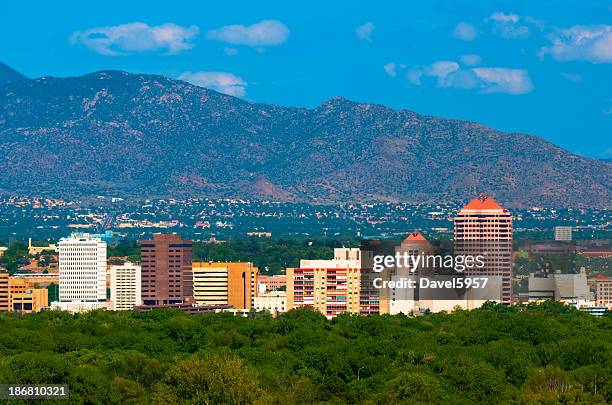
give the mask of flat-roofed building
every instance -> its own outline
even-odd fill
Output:
[[[194,262],[192,266],[194,285],[194,299],[200,305],[227,305],[241,309],[249,309],[253,307],[254,299],[257,294],[256,279],[257,281],[258,268],[254,266],[252,262]]]
[[[48,290],[45,288],[20,288],[10,288],[13,290],[10,294],[10,311],[21,313],[32,313],[39,312],[44,308],[49,308],[48,297]]]
[[[274,315],[288,311],[287,310],[287,295],[286,291],[280,291],[274,290],[257,295],[254,299],[254,307],[257,311],[261,311],[265,310],[268,311]]]
[[[178,234],[154,234],[153,239],[140,241],[141,253],[141,293],[143,304],[150,305],[178,304],[191,301],[193,296],[192,251],[192,241],[182,240]]]
[[[79,303],[78,307],[83,310],[106,307],[106,276],[107,244],[98,238],[92,237],[88,234],[76,233],[67,238],[63,238],[58,242],[59,260],[59,304],[52,303],[52,308],[60,309],[64,307],[70,307],[69,303]]]
[[[370,277],[372,272],[363,265],[362,261],[367,259],[362,254],[371,256],[372,252],[366,251],[362,252],[359,248],[335,248],[333,260],[301,260],[299,268],[287,268],[287,301],[288,309],[303,307],[311,307],[319,311],[329,318],[333,317],[345,312],[364,315],[380,313],[380,294],[374,287]]]
[[[581,269],[580,273],[574,274],[563,274],[559,272],[551,273],[542,272],[536,273],[530,273],[528,281],[528,287],[529,301],[534,302],[550,300],[574,304],[581,304],[590,300],[590,294],[585,270]]]
[[[612,308],[612,278],[604,276],[597,276],[595,279],[595,293],[596,305],[607,308]]]
[[[142,305],[141,292],[141,268],[139,265],[129,262],[119,265],[114,265],[110,267],[110,290],[111,294],[110,301],[110,310],[132,310],[134,307]]]

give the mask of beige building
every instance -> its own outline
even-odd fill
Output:
[[[596,305],[607,308],[612,308],[612,278],[604,276],[597,276],[595,279],[595,293]]]
[[[319,311],[329,318],[345,312],[364,315],[380,313],[380,302],[379,292],[374,288],[370,278],[370,272],[366,270],[363,261],[371,260],[371,257],[363,257],[362,254],[371,256],[371,252],[363,252],[358,248],[335,248],[333,260],[301,260],[299,268],[287,268],[287,301],[288,309],[303,307],[311,307]]]
[[[275,315],[279,313],[287,312],[287,295],[285,291],[270,291],[259,295],[254,298],[254,307],[257,311],[261,311],[266,310]]]
[[[41,253],[44,251],[52,251],[56,252],[58,247],[54,244],[50,244],[46,246],[33,246],[31,237],[28,240],[28,253],[31,255],[36,255]]]
[[[550,300],[579,305],[590,300],[590,294],[587,282],[586,272],[584,268],[577,274],[545,273],[530,273],[528,281],[528,294],[530,302],[536,302]]]
[[[257,282],[258,268],[250,262],[192,262],[193,280],[193,296],[196,302],[200,305],[229,305],[239,309],[249,309],[253,307],[255,298],[257,294]]]
[[[129,262],[119,265],[114,265],[110,267],[110,288],[111,296],[109,306],[110,310],[131,310],[136,306],[142,305],[141,292],[141,266]]]

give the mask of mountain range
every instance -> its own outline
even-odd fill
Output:
[[[484,190],[507,207],[543,206],[609,208],[612,195],[612,163],[575,155],[534,135],[502,132],[474,122],[433,117],[406,110],[395,110],[382,105],[354,102],[337,96],[312,109],[254,103],[167,77],[114,71],[101,71],[78,77],[29,79],[7,66],[0,63],[0,193],[77,197],[108,195],[127,197],[180,197],[199,196],[265,199],[316,203],[358,201],[424,202],[468,200]]]

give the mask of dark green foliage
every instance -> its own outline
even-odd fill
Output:
[[[28,245],[22,242],[13,242],[8,248],[0,258],[0,268],[4,267],[11,274],[16,272],[19,267],[29,264],[30,262],[28,251]]]
[[[99,311],[78,315],[49,312],[19,318],[10,314],[0,315],[0,383],[65,383],[70,385],[72,403],[244,404],[255,403],[267,404],[320,403],[412,404],[601,403],[612,402],[612,316],[597,318],[555,303],[536,306],[508,308],[488,303],[482,309],[409,318],[404,316],[381,316],[363,317],[343,315],[329,321],[317,312],[306,310],[292,311],[276,319],[262,313],[245,318],[224,314],[187,315],[177,310],[158,310],[148,313]]]
[[[341,242],[334,239],[319,238],[313,239],[296,238],[263,239],[257,238],[231,240],[227,243],[217,244],[194,242],[193,247],[193,261],[249,261],[258,266],[262,274],[277,274],[286,267],[297,267],[301,259],[326,259],[333,256],[333,248],[342,246]],[[125,257],[129,260],[136,262],[140,260],[140,248],[136,242],[120,243],[115,246],[108,246],[107,253],[112,262],[117,260],[113,258]],[[349,240],[344,244],[350,244]]]
[[[228,243],[216,244],[194,243],[193,248],[193,261],[250,261],[260,268],[260,274],[276,274],[286,267],[295,267],[299,266],[300,259],[327,259],[333,256],[333,248],[341,246],[340,242],[332,239],[320,239],[310,240],[294,238],[266,239],[253,238],[234,240]]]

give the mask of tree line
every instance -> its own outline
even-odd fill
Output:
[[[444,404],[481,403],[485,404],[512,403],[548,404],[555,403],[612,403],[612,316],[596,318],[557,303],[508,308],[493,303],[476,310],[413,317],[384,315],[364,317],[343,315],[329,321],[319,313],[306,309],[295,310],[273,319],[268,313],[252,313],[246,318],[223,314],[188,315],[172,309],[157,310],[147,313],[98,311],[74,315],[62,312],[45,312],[20,318],[13,314],[0,315],[0,383],[49,383],[70,385],[70,403],[232,404],[355,403],[370,404],[423,403]]]

